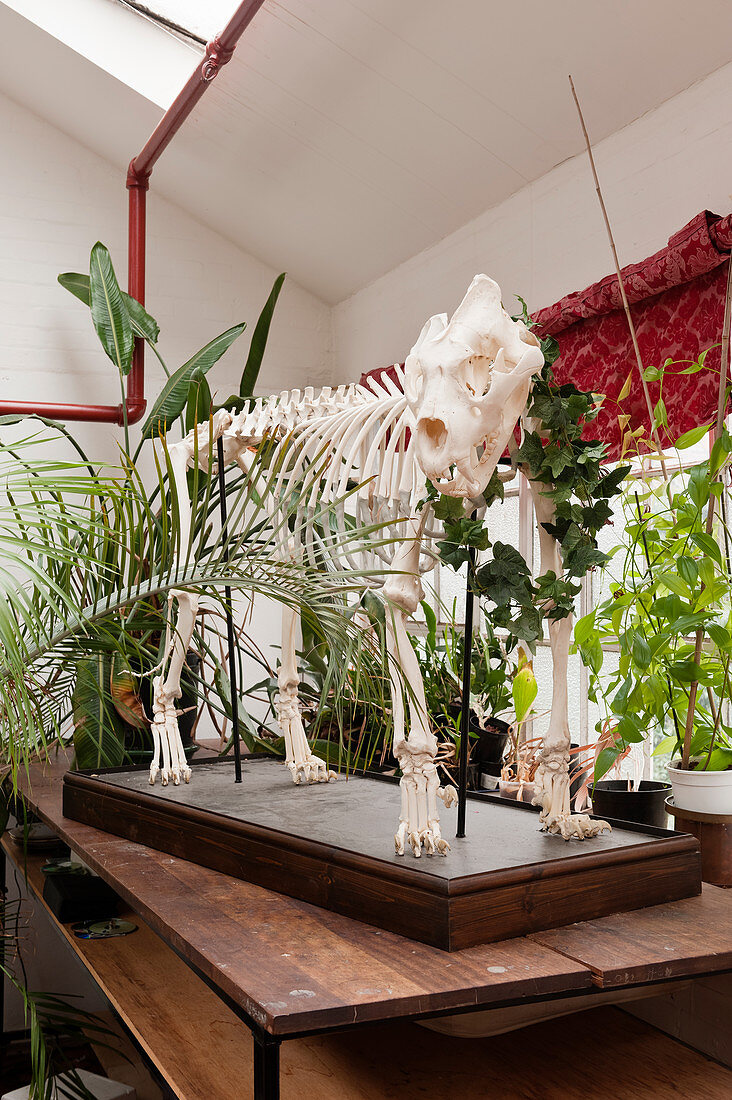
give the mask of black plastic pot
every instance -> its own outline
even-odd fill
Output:
[[[481,728],[477,722],[471,721],[471,733],[478,734],[478,742],[474,753],[476,763],[486,770],[485,765],[500,765],[510,729],[508,723],[496,718],[489,718],[486,722],[486,729]]]
[[[590,791],[593,815],[662,828],[667,828],[665,801],[671,792],[671,784],[657,781],[641,781],[639,788],[628,790],[628,780],[599,780]]]

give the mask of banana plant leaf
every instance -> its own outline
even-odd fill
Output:
[[[90,306],[93,323],[106,354],[117,367],[120,374],[127,375],[131,367],[134,338],[130,317],[116,277],[109,252],[101,242],[97,242],[92,249],[90,259]]]
[[[185,408],[193,375],[197,371],[204,376],[244,331],[247,324],[243,322],[234,326],[211,341],[182,366],[170,376],[157,399],[142,429],[142,439],[149,439],[164,434]]]
[[[158,323],[139,302],[122,290],[121,296],[129,315],[133,331],[135,335],[148,341],[153,344],[157,343],[160,331]],[[71,272],[58,274],[58,283],[90,309],[91,303],[90,280],[89,275]]]
[[[269,335],[272,320],[277,301],[286,277],[286,273],[282,273],[276,278],[269,296],[258,318],[251,340],[249,352],[240,383],[239,394],[230,396],[219,408],[225,408],[232,412],[238,412],[246,406],[253,395],[258,379]]]
[[[77,664],[76,683],[72,697],[72,705],[74,720],[74,734],[73,738],[77,766],[81,769],[120,766],[125,759],[124,740],[124,726],[115,706],[110,689],[111,659],[109,655],[100,652]]]

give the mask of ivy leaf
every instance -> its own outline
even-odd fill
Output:
[[[517,456],[519,462],[528,465],[531,477],[536,477],[539,473],[543,465],[544,459],[544,446],[540,437],[536,432],[527,432],[518,451]]]
[[[569,576],[582,577],[592,568],[603,565],[608,556],[591,544],[580,546],[570,554],[565,563]]]
[[[435,516],[439,520],[444,521],[456,521],[460,519],[464,516],[465,506],[463,499],[459,497],[454,497],[440,494],[438,498],[433,502],[433,508]]]
[[[603,476],[593,490],[591,495],[596,498],[609,498],[616,495],[620,492],[620,487],[622,482],[631,469],[630,465],[619,466]]]

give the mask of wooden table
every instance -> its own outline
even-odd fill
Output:
[[[62,776],[67,764],[60,756],[54,763],[34,766],[24,790],[29,804],[124,900],[207,986],[253,1034],[255,1100],[272,1100],[279,1096],[279,1057],[281,1041],[395,1019],[417,1019],[550,999],[582,996],[591,990],[656,985],[685,976],[732,970],[732,896],[714,887],[706,888],[699,898],[473,948],[450,954],[206,869],[63,818],[61,810]],[[126,982],[168,983],[173,1007],[178,974],[127,975]],[[94,941],[71,940],[78,953],[95,949]]]

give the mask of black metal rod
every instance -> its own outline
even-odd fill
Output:
[[[5,1010],[6,978],[3,968],[5,961],[6,922],[7,916],[7,865],[5,851],[0,846],[0,905],[1,909],[0,924],[0,1047],[6,1042],[5,1023]]]
[[[238,694],[235,653],[235,641],[231,589],[227,584],[225,588],[229,673],[233,740],[235,767],[235,783],[242,783],[242,772],[238,706]],[[218,473],[220,497],[221,533],[224,560],[228,563],[230,554],[228,535],[223,440],[221,435],[217,441],[218,459]]]
[[[471,682],[474,605],[475,600],[472,585],[476,556],[475,547],[469,547],[470,558],[467,568],[466,599],[464,633],[464,651],[462,677],[462,684],[458,794],[457,827],[456,834],[457,838],[464,838],[466,834],[466,810],[470,751],[469,736],[470,714],[470,692]]]

